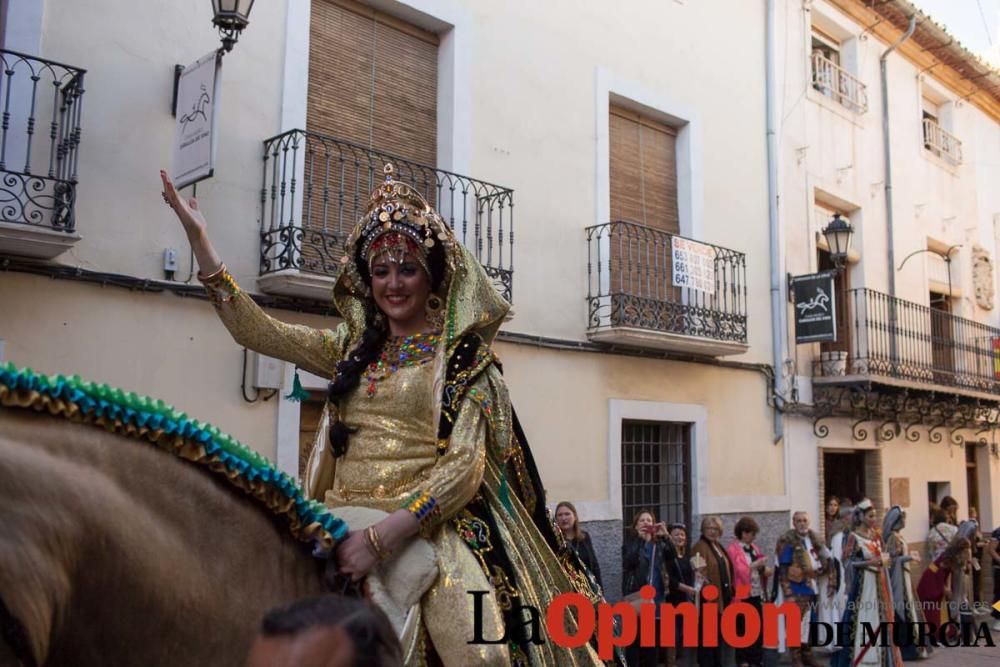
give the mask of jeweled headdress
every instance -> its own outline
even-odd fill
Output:
[[[342,258],[353,289],[367,292],[370,284],[369,270],[372,262],[380,255],[389,254],[392,261],[399,261],[407,254],[413,256],[430,276],[429,255],[437,243],[442,245],[446,261],[443,282],[447,282],[455,263],[452,257],[456,241],[453,232],[417,191],[407,184],[393,179],[394,169],[390,163],[384,167],[385,181],[372,192],[367,205],[365,214],[346,242],[347,254]]]

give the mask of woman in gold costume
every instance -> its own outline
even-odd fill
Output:
[[[445,665],[601,665],[591,645],[573,649],[533,643],[520,606],[531,605],[543,614],[554,597],[565,592],[585,592],[595,602],[600,594],[553,529],[545,509],[541,483],[508,396],[497,359],[490,346],[509,308],[474,257],[459,243],[439,215],[407,184],[394,180],[387,165],[386,180],[373,191],[365,213],[346,243],[332,298],[344,322],[331,331],[287,324],[266,315],[235,282],[208,240],[205,221],[194,200],[184,201],[163,172],[164,200],[174,209],[186,232],[200,268],[199,276],[225,326],[239,344],[331,380],[328,405],[329,447],[314,447],[305,483],[307,493],[334,508],[350,505],[374,508],[389,514],[366,530],[352,531],[336,550],[340,571],[360,580],[419,534],[434,548],[438,577],[420,600],[422,632],[407,656],[407,665],[439,660]],[[482,637],[491,641],[506,636],[506,643],[472,644],[475,599],[468,591],[490,591],[481,603]],[[567,631],[576,634],[575,620],[566,617]]]

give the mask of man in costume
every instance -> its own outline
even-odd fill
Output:
[[[428,203],[411,186],[395,180],[389,165],[385,181],[372,193],[364,216],[346,242],[342,269],[337,276],[332,298],[344,322],[331,331],[286,324],[267,315],[238,286],[212,248],[195,201],[183,202],[164,174],[165,198],[181,219],[201,268],[200,276],[221,319],[239,344],[332,380],[320,440],[311,455],[305,479],[306,492],[331,507],[357,506],[386,512],[384,518],[362,530],[353,531],[337,549],[341,571],[357,580],[390,561],[419,535],[432,546],[437,574],[419,600],[416,631],[402,642],[407,665],[417,665],[434,655],[446,665],[601,665],[591,645],[570,649],[534,643],[522,607],[530,605],[542,613],[559,593],[582,592],[595,602],[600,599],[572,551],[560,544],[547,515],[541,482],[503,381],[499,362],[490,346],[509,308],[482,268]],[[482,638],[499,643],[470,644],[478,614]],[[576,634],[575,619],[566,616],[567,633]],[[487,591],[477,599],[469,591]]]
[[[802,642],[801,647],[789,647],[793,666],[798,667],[804,666],[819,667],[808,642],[809,620],[816,608],[820,577],[826,579],[828,586],[830,577],[836,578],[836,571],[832,563],[832,556],[821,537],[809,528],[810,520],[807,512],[799,511],[793,514],[793,528],[782,535],[777,542],[778,576],[780,601],[793,601],[800,609],[803,621]],[[837,588],[834,580],[832,588]]]

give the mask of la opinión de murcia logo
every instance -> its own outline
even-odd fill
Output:
[[[594,604],[581,593],[565,593],[555,597],[545,612],[545,627],[548,635],[556,645],[566,648],[580,648],[596,637],[597,655],[603,660],[613,660],[615,649],[633,645],[637,639],[641,647],[717,647],[722,642],[735,648],[748,648],[761,637],[765,646],[778,646],[782,620],[785,628],[785,644],[791,648],[802,645],[802,616],[798,605],[790,600],[780,605],[765,603],[760,611],[748,602],[733,600],[719,613],[717,586],[707,585],[703,588],[703,602],[698,606],[688,602],[675,605],[652,603],[656,593],[653,586],[645,585],[638,591],[643,602],[637,611],[631,602]],[[995,646],[987,623],[965,623],[949,622],[938,626],[928,623],[860,623],[866,644],[884,646]],[[852,641],[847,623],[809,623],[809,644],[815,647],[826,646],[849,647]],[[474,610],[473,637],[468,644],[499,644],[508,642],[507,631],[500,638],[483,637],[483,599],[492,593],[484,591],[466,591],[473,596]],[[530,642],[543,645],[541,611],[530,605],[517,605]],[[575,620],[575,633],[567,631],[565,622],[568,611]],[[749,586],[737,586],[736,598],[749,596]],[[683,636],[676,637],[676,621],[682,618]],[[743,618],[742,629],[736,620]]]

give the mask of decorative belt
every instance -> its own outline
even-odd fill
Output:
[[[411,476],[391,485],[383,484],[368,488],[352,488],[336,485],[336,491],[344,500],[351,500],[357,498],[372,498],[380,500],[397,496],[404,492],[412,489],[413,485],[426,481],[430,472],[426,470],[418,474]]]

